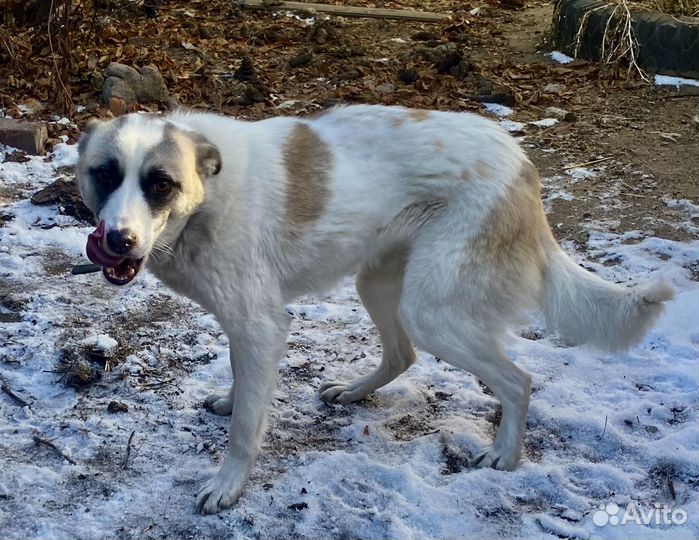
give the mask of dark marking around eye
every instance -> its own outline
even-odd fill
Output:
[[[114,192],[122,183],[124,175],[117,160],[112,158],[100,165],[92,168],[89,171],[95,191],[96,197],[96,208],[97,214],[101,210],[110,194]]]
[[[163,210],[173,197],[175,191],[181,189],[181,184],[174,180],[167,172],[160,168],[155,167],[148,170],[141,175],[140,184],[145,199],[154,213]]]

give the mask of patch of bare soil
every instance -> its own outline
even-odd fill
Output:
[[[686,200],[694,204],[699,203],[699,119],[697,113],[699,94],[694,87],[673,88],[636,84],[609,84],[602,77],[583,87],[563,83],[554,93],[563,98],[551,104],[573,112],[574,122],[562,122],[527,136],[524,141],[530,155],[544,177],[563,175],[565,166],[582,165],[594,171],[596,175],[581,181],[563,181],[564,188],[575,198],[571,200],[557,199],[551,205],[549,218],[558,239],[571,239],[584,246],[589,224],[615,232],[636,230],[662,237],[680,240],[695,238],[699,217],[685,204],[672,202]],[[504,54],[515,65],[547,61],[538,50],[544,43],[546,34],[540,30],[547,27],[552,13],[551,5],[527,7],[519,19],[509,19],[502,29],[508,40]],[[546,117],[545,107],[538,105],[520,108],[524,117]]]

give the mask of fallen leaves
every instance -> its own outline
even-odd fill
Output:
[[[101,105],[98,99],[109,63],[119,62],[137,69],[152,64],[159,69],[174,100],[183,105],[216,110],[254,120],[280,114],[306,114],[342,101],[390,104],[452,110],[479,109],[479,102],[499,102],[522,107],[574,103],[580,92],[593,85],[617,85],[612,77],[604,78],[595,64],[577,61],[565,66],[549,63],[516,63],[509,60],[507,29],[517,15],[490,5],[466,6],[454,0],[436,0],[424,9],[453,13],[451,20],[436,24],[384,20],[346,19],[310,13],[303,17],[286,13],[241,12],[231,0],[176,0],[154,6],[144,3],[125,9],[125,0],[112,0],[106,8],[94,10],[92,0],[73,0],[74,22],[67,40],[70,45],[69,74],[65,82],[78,109],[70,111],[69,117],[79,124],[94,114],[117,116],[134,109],[151,110],[166,106],[141,103],[133,107],[113,100]],[[21,116],[19,97],[45,103],[55,96],[55,82],[51,76],[53,60],[45,30],[17,27],[13,33],[0,33],[0,99],[8,115]],[[253,66],[255,80],[242,80],[239,74]],[[20,57],[32,57],[32,62],[12,62]],[[353,6],[367,3],[363,0],[355,0]]]

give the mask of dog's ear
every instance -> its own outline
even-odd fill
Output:
[[[219,174],[222,166],[222,159],[219,149],[207,139],[198,133],[189,133],[195,147],[195,151],[197,172],[203,178]]]
[[[106,121],[96,118],[91,118],[88,122],[79,140],[78,146],[78,150],[79,154],[84,153],[88,143],[90,136]]]

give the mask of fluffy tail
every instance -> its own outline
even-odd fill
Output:
[[[666,282],[643,283],[630,288],[617,285],[606,281],[580,267],[565,254],[555,241],[547,245],[548,260],[544,281],[543,309],[548,327],[565,339],[576,344],[587,344],[597,348],[613,351],[626,349],[640,340],[663,311],[663,303],[675,297],[673,288]]]

